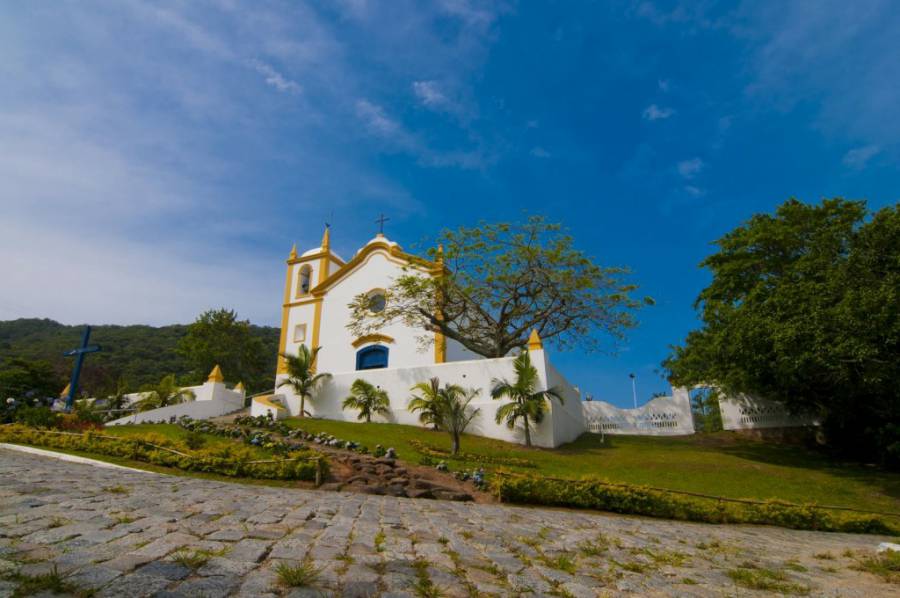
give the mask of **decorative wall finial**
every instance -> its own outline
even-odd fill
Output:
[[[321,244],[321,248],[327,250],[330,248],[330,227],[327,223],[323,235]]]
[[[224,377],[221,370],[219,365],[217,364],[210,373],[207,381],[210,382],[220,383],[224,382]]]
[[[291,250],[289,255],[289,259],[295,259],[298,257],[296,243],[294,243]]]
[[[543,349],[542,341],[536,329],[533,329],[530,334],[528,341],[528,350],[530,351]]]

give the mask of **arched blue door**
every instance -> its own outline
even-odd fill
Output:
[[[388,348],[380,345],[373,345],[359,350],[356,355],[356,370],[362,370],[382,368],[386,368],[388,364]]]

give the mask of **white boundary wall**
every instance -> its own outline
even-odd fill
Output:
[[[208,381],[202,385],[184,388],[195,393],[194,400],[156,409],[136,413],[105,423],[106,427],[125,424],[168,422],[173,417],[189,416],[194,419],[206,419],[223,415],[243,408],[245,393],[228,389],[224,383]],[[128,395],[130,404],[141,399],[143,393],[136,393]]]
[[[719,398],[719,405],[724,430],[743,430],[773,428],[798,427],[817,424],[814,418],[795,415],[790,414],[781,403],[753,397],[742,395],[737,397]]]
[[[682,388],[674,388],[672,396],[659,397],[636,409],[622,409],[602,401],[582,402],[586,431],[614,435],[689,435],[695,432],[688,391]]]
[[[480,394],[470,405],[481,410],[467,429],[467,433],[524,444],[524,432],[520,425],[511,431],[504,423],[496,424],[495,412],[507,401],[490,399],[490,390],[494,379],[514,379],[513,356],[501,358],[451,362],[406,368],[390,368],[348,372],[335,374],[325,381],[314,399],[306,402],[305,407],[314,417],[347,421],[357,421],[357,411],[341,409],[342,402],[350,393],[350,387],[358,377],[388,391],[391,413],[386,417],[375,417],[372,421],[419,425],[419,414],[408,412],[407,405],[412,395],[410,388],[420,382],[426,382],[433,377],[438,377],[442,386],[447,383],[480,389]],[[543,422],[531,430],[532,444],[543,447],[555,447],[575,439],[584,432],[579,393],[547,362],[543,349],[530,351],[532,363],[538,371],[540,390],[556,385],[567,400],[562,407],[554,400]],[[288,387],[281,387],[273,399],[284,403],[292,416],[299,413],[299,398],[292,393]],[[284,379],[284,374],[277,377],[277,383]],[[384,443],[389,444],[391,439],[385,438]]]

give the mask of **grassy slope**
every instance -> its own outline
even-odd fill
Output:
[[[568,477],[595,476],[613,481],[643,484],[664,488],[691,491],[721,496],[763,499],[776,498],[793,502],[808,502],[865,509],[900,512],[900,475],[854,465],[835,464],[821,455],[796,447],[771,444],[742,438],[730,433],[675,438],[627,437],[607,437],[605,444],[601,444],[599,435],[585,434],[575,442],[554,450],[530,449],[496,440],[466,435],[462,443],[462,452],[477,454],[500,455],[529,459],[537,465],[537,469],[520,469],[549,476]],[[364,424],[323,420],[290,418],[285,422],[312,432],[324,431],[343,439],[360,442],[372,448],[377,444],[396,447],[401,459],[415,461],[419,457],[408,441],[415,439],[437,447],[450,450],[449,435],[415,427],[390,424]],[[448,461],[452,469],[472,468],[477,464]]]

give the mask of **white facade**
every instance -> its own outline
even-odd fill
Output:
[[[622,409],[602,401],[583,402],[583,409],[586,429],[591,432],[615,435],[689,435],[695,432],[688,391],[682,388],[673,388],[672,396],[654,398],[646,404],[636,409]]]

